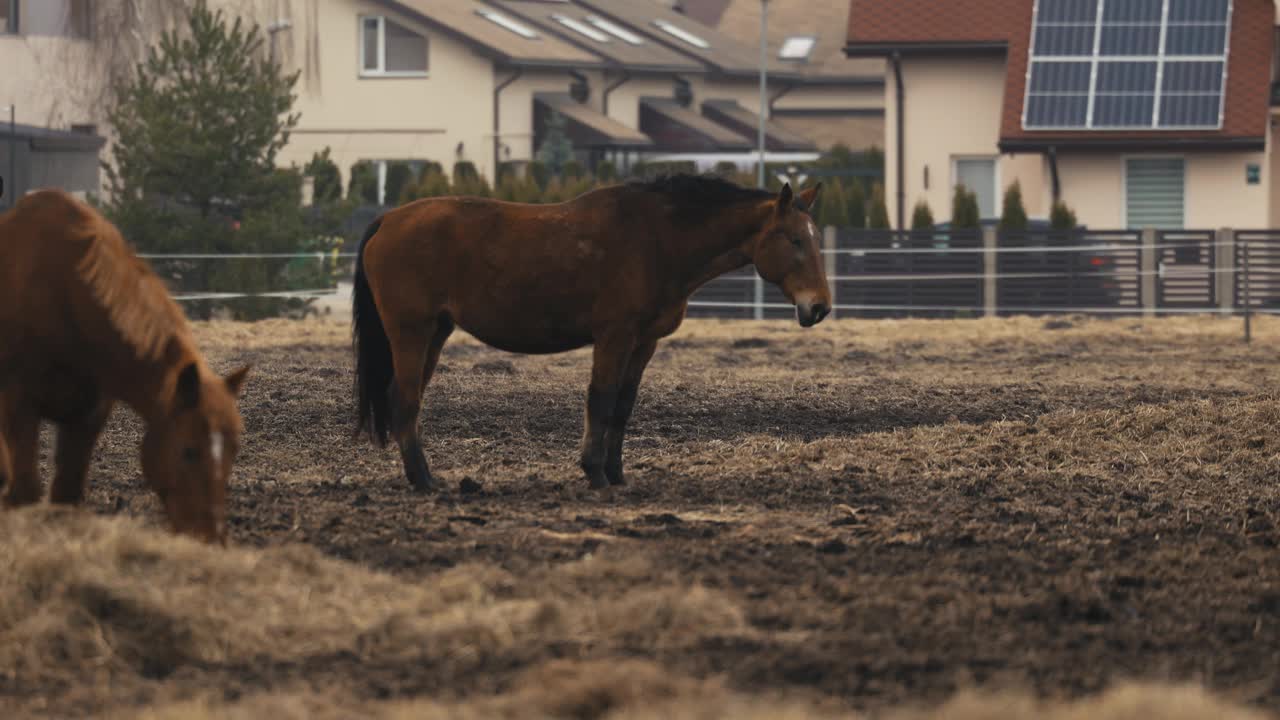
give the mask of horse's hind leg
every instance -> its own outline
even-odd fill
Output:
[[[422,395],[434,372],[443,346],[455,327],[452,320],[442,315],[432,320],[415,323],[400,323],[394,328],[388,328],[395,370],[395,381],[391,389],[391,429],[399,447],[407,479],[415,490],[423,492],[433,489],[437,484],[429,470],[418,435],[418,422]]]
[[[27,414],[18,412],[10,414],[6,421],[10,471],[4,504],[9,507],[16,507],[33,504],[39,501],[42,495],[42,487],[37,460],[37,448],[39,440],[39,417],[33,413]]]
[[[89,412],[73,421],[61,423],[57,427],[56,468],[50,496],[51,503],[77,505],[83,501],[87,485],[88,471],[94,447],[111,411],[112,403],[101,399]]]
[[[656,349],[657,341],[649,341],[641,344],[632,354],[625,370],[613,412],[610,417],[606,434],[607,450],[604,473],[611,485],[625,485],[622,455],[625,432],[638,395],[639,386],[645,370]]]

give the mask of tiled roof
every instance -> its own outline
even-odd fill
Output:
[[[562,67],[598,67],[604,64],[601,58],[545,33],[539,33],[537,38],[527,38],[502,27],[478,14],[477,9],[499,9],[473,0],[382,0],[383,4],[391,6],[426,24],[449,34],[481,50],[483,54],[508,64]]]
[[[1051,144],[1061,146],[1103,146],[1107,144],[1152,144],[1229,143],[1256,146],[1267,136],[1275,12],[1274,0],[1234,0],[1223,128],[1212,131],[1025,131],[1021,121],[1026,86],[1033,0],[850,0],[847,51],[852,55],[884,55],[893,52],[959,52],[968,49],[1000,49],[1008,54],[1000,143],[1005,150],[1030,149]]]
[[[790,36],[810,36],[816,38],[816,43],[807,61],[786,61],[784,65],[797,69],[810,78],[872,78],[882,82],[884,77],[884,62],[877,58],[848,58],[843,51],[849,6],[849,0],[771,0],[768,5],[768,42],[770,55],[776,59],[784,41]],[[716,27],[746,45],[759,46],[761,0],[730,0]]]

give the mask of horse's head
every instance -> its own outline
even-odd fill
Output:
[[[211,542],[226,543],[226,490],[232,466],[238,450],[242,425],[237,406],[237,400],[248,372],[247,366],[223,379],[204,371],[193,361],[179,371],[170,404],[165,414],[149,423],[143,443],[142,454],[143,473],[148,483],[157,494],[175,531]]]
[[[831,310],[832,298],[826,275],[818,229],[809,212],[821,187],[821,183],[794,196],[789,182],[783,188],[775,201],[769,218],[755,241],[752,251],[752,260],[762,278],[778,286],[789,300],[796,306],[798,320],[802,326],[809,327],[821,321]]]

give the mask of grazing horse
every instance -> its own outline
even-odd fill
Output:
[[[224,379],[211,372],[198,352],[183,313],[159,279],[130,249],[116,228],[94,210],[61,191],[42,191],[26,196],[0,218],[0,434],[0,474],[7,475],[6,506],[35,504],[43,494],[37,459],[39,424],[45,418],[57,425],[56,470],[50,494],[53,503],[78,504],[83,500],[93,448],[115,402],[120,400],[138,412],[147,427],[141,449],[142,472],[176,531],[210,541],[226,543],[226,487],[242,428],[236,402],[249,369],[245,367]]]
[[[353,291],[353,310],[358,428],[383,446],[392,434],[398,443],[408,481],[420,492],[435,486],[416,433],[421,397],[448,337],[457,326],[495,348],[516,353],[557,353],[593,344],[593,360],[580,462],[592,489],[624,484],[622,457],[623,436],[643,373],[659,340],[679,328],[694,290],[717,276],[753,262],[762,278],[779,286],[796,307],[800,325],[813,326],[829,313],[831,300],[816,227],[809,212],[820,186],[794,195],[788,183],[779,194],[744,188],[714,177],[679,175],[597,189],[560,204],[530,205],[475,198],[452,197],[420,200],[385,213],[368,227],[358,250]]]

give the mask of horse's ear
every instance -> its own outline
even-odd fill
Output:
[[[798,194],[800,207],[807,211],[813,208],[823,184],[819,181],[811,188],[802,191]]]
[[[790,209],[794,196],[790,183],[786,182],[780,192],[777,202],[778,215],[784,214]]]
[[[240,398],[245,382],[251,367],[247,365],[227,376],[225,379],[226,386],[233,396]]]
[[[179,411],[193,409],[199,406],[201,387],[199,369],[195,362],[190,362],[179,373],[175,390],[175,398],[174,409]]]

